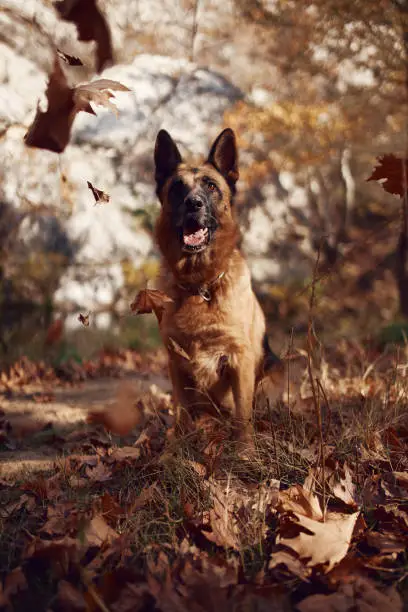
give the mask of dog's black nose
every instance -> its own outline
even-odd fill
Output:
[[[198,195],[191,195],[187,200],[187,204],[189,209],[194,210],[199,210],[204,207],[204,200]]]

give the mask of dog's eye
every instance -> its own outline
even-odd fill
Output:
[[[210,180],[207,184],[207,188],[211,191],[216,191],[217,189],[217,187],[215,183],[211,181]]]

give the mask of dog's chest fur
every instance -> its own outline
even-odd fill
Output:
[[[176,361],[178,367],[194,382],[194,386],[204,391],[210,389],[219,382],[226,365],[234,366],[242,353],[249,350],[255,352],[255,368],[262,359],[262,339],[264,332],[263,314],[252,290],[248,268],[240,254],[236,252],[229,262],[228,268],[221,279],[210,290],[211,297],[208,302],[199,295],[193,295],[178,286],[164,281],[163,288],[174,300],[164,314],[160,326],[163,339],[169,351],[171,359]],[[253,337],[255,329],[258,337]],[[183,350],[177,352],[178,345]],[[261,320],[254,325],[257,318]]]

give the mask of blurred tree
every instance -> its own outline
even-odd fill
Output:
[[[308,213],[302,222],[311,244],[322,249],[326,267],[336,263],[345,243],[350,240],[350,223],[354,221],[372,228],[373,220],[389,223],[398,213],[397,204],[386,198],[386,207],[378,214],[378,207],[374,207],[375,191],[361,181],[368,176],[376,155],[390,151],[398,153],[406,149],[406,112],[408,73],[408,0],[379,0],[375,2],[359,0],[278,0],[272,2],[260,0],[235,0],[237,12],[257,38],[251,54],[261,62],[269,61],[276,69],[275,83],[262,82],[262,86],[271,92],[269,104],[240,103],[226,118],[245,137],[242,144],[255,149],[262,133],[262,152],[269,150],[269,168],[260,154],[246,175],[247,181],[271,181],[279,187],[281,172],[288,171],[294,175],[297,183],[307,189]],[[397,249],[393,249],[394,272],[399,291],[401,312],[408,316],[408,288],[407,228],[405,222],[402,227]],[[382,255],[385,262],[390,260],[389,247]]]

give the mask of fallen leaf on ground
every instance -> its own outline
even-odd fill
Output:
[[[211,478],[209,482],[213,505],[209,512],[209,525],[212,531],[202,530],[205,537],[219,546],[240,550],[243,545],[250,546],[264,537],[267,527],[265,523],[265,514],[273,509],[278,501],[279,481],[273,481],[269,484],[262,484],[252,490],[242,487],[238,481],[230,480],[225,483],[218,482]]]
[[[76,25],[78,33],[78,40],[87,42],[94,40],[96,43],[96,59],[97,71],[100,72],[107,63],[112,61],[113,55],[110,31],[108,24],[104,16],[99,9],[95,0],[61,0],[55,3],[55,7],[62,19],[73,23]]]
[[[164,310],[166,309],[166,304],[174,301],[163,292],[155,289],[146,289],[139,292],[130,306],[131,311],[136,314],[145,314],[154,312],[160,325]]]
[[[95,468],[86,467],[85,474],[91,481],[96,482],[105,482],[111,479],[112,475],[111,470],[106,467],[103,463],[99,463]]]
[[[84,529],[83,536],[86,542],[90,546],[96,546],[100,547],[104,542],[111,542],[120,535],[113,529],[112,529],[101,515],[95,515]]]
[[[341,464],[330,457],[326,461],[324,467],[324,471],[321,467],[311,468],[304,483],[304,488],[320,494],[323,490],[323,474],[325,479],[326,492],[330,492],[334,497],[342,501],[347,505],[356,508],[357,506],[356,487],[352,480],[352,473],[347,463]]]
[[[58,584],[58,590],[56,600],[58,604],[58,609],[64,612],[87,612],[89,608],[84,598],[83,594],[70,583],[64,580],[60,580]]]
[[[129,460],[136,460],[140,458],[141,452],[140,448],[135,447],[131,446],[126,446],[114,449],[110,456],[111,460],[119,462]]]
[[[337,512],[327,512],[324,518],[317,498],[314,494],[299,485],[295,485],[286,491],[280,492],[280,518],[279,531],[276,542],[294,551],[309,568],[318,565],[325,565],[324,570],[328,571],[347,554],[357,519],[359,515],[359,511],[349,514]]]
[[[157,491],[157,482],[155,482],[149,486],[145,487],[134,500],[130,502],[128,509],[128,513],[129,515],[133,513],[137,510],[143,507],[154,499]]]
[[[394,612],[402,612],[403,606],[400,596],[394,587],[378,590],[375,584],[367,579],[359,577],[341,584],[337,592],[327,595],[311,595],[296,605],[296,609],[300,612],[382,612],[386,610]]]

